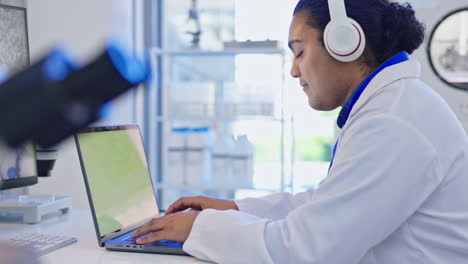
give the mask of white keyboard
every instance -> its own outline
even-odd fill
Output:
[[[48,234],[38,233],[25,233],[6,240],[6,243],[13,246],[29,247],[33,249],[38,255],[42,255],[71,244],[77,242],[76,238],[59,235]]]

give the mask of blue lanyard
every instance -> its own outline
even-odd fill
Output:
[[[384,69],[393,65],[401,63],[410,59],[406,52],[400,52],[394,56],[389,59],[380,66],[363,81],[343,106],[340,112],[337,120],[337,124],[340,129],[345,125],[348,119],[352,109],[358,100],[365,89],[375,76],[381,72]],[[339,138],[334,146],[332,153],[331,162],[330,161],[329,172],[332,167],[337,148],[339,142]]]

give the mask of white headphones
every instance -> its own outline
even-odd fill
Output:
[[[359,58],[364,51],[366,41],[364,32],[359,23],[347,16],[344,0],[328,0],[331,20],[324,30],[324,40],[325,46],[330,55],[339,61],[346,62],[350,62]]]

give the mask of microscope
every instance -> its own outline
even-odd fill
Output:
[[[15,74],[0,84],[0,190],[12,189],[36,184],[39,176],[48,176],[54,164],[57,153],[53,146],[99,119],[103,108],[110,101],[149,79],[149,69],[146,63],[132,56],[116,41],[109,41],[99,55],[87,65],[81,66],[74,62],[64,49],[56,48],[31,66]],[[66,213],[71,206],[71,198],[50,196],[36,197],[24,195],[11,197],[4,194],[0,199],[0,213],[13,211],[22,213],[24,223],[38,223],[42,216],[55,211]]]

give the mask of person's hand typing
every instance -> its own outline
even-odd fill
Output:
[[[237,206],[233,200],[225,200],[212,198],[201,196],[194,197],[184,197],[179,199],[175,202],[167,209],[166,214],[167,215],[186,210],[186,209],[190,209],[198,211],[201,211],[205,209],[226,210],[239,210]]]
[[[191,231],[194,222],[199,213],[195,211],[190,211],[186,212],[181,212],[156,218],[150,221],[138,229],[131,235],[133,238],[137,238],[151,233],[151,234],[143,238],[135,240],[137,244],[145,244],[157,241],[164,240],[169,240],[179,242],[185,242],[187,239]]]

